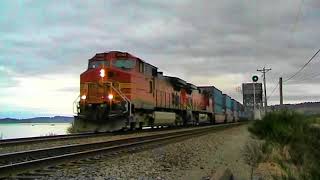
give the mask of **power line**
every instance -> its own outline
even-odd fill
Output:
[[[294,36],[294,33],[297,29],[298,24],[300,19],[302,15],[302,7],[304,3],[305,0],[301,0],[300,5],[299,3],[298,11],[295,17],[295,20],[290,31],[290,38],[291,40]],[[320,50],[319,48],[319,51],[297,72],[284,81],[283,82],[281,77],[281,79],[282,83],[288,81],[293,78],[303,70],[312,60],[317,54]],[[271,93],[267,98],[268,101],[273,95],[276,91],[279,86],[280,83],[279,80],[273,89]],[[290,48],[290,43],[293,41],[289,40],[288,44],[288,48]],[[280,94],[281,97],[282,93],[282,92]],[[281,105],[281,101],[280,99],[280,103]],[[282,89],[282,87],[279,88]],[[281,91],[282,91],[283,90],[279,90]]]
[[[289,81],[290,80],[300,73],[314,58],[315,56],[316,58],[316,55],[320,52],[320,48],[309,60],[309,61],[302,66],[297,72],[284,81],[285,82]]]
[[[297,14],[296,14],[294,23],[292,24],[292,28],[290,30],[290,38],[288,44],[288,48],[290,48],[290,43],[292,43],[292,40],[294,36],[294,34],[297,29],[298,24],[301,16],[302,14],[302,7],[304,3],[305,0],[301,0],[299,6],[298,4]],[[282,81],[285,82],[289,80],[295,76],[296,76],[296,74],[286,80]]]
[[[311,79],[313,79],[319,76],[320,76],[320,73],[316,74],[313,74],[315,75],[310,78]]]
[[[277,83],[275,87],[273,89],[271,93],[267,98],[267,100],[269,100],[271,96],[272,96],[279,85],[279,83]]]
[[[297,80],[293,81],[294,83],[302,81],[311,80],[319,76],[320,76],[320,73],[314,73],[309,76],[304,78],[305,79]]]
[[[302,14],[302,7],[304,3],[305,0],[301,0],[300,4],[299,5],[297,14],[295,18],[295,22],[293,24],[291,31],[291,37],[290,37],[292,40],[293,34],[295,31],[296,31],[298,23],[299,23],[300,18]],[[289,40],[288,46],[289,48],[290,44],[291,40],[290,42]]]

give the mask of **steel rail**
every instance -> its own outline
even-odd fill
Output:
[[[44,136],[32,137],[20,138],[8,139],[0,140],[0,146],[13,145],[23,144],[37,142],[50,141],[59,140],[70,139],[83,138],[95,136],[102,136],[110,134],[112,134],[107,132],[103,133],[95,133],[89,132],[87,133],[81,133],[62,135]]]
[[[197,135],[204,133],[207,133],[212,130],[241,124],[242,123],[234,123],[232,124],[227,124],[211,126],[207,126],[194,129],[188,129],[186,130],[160,134],[143,136],[104,142],[98,142],[82,144],[62,146],[57,147],[26,151],[21,152],[9,153],[0,155],[1,164],[0,167],[0,177],[5,177],[14,174],[18,172],[23,172],[27,171],[36,167],[42,167],[51,165],[69,160],[74,160],[78,159],[82,157],[86,157],[94,155],[101,153],[106,153],[116,151],[123,149],[128,149],[149,144],[156,143],[160,143],[164,141],[169,140]]]
[[[97,137],[101,136],[112,135],[121,135],[135,133],[155,131],[160,131],[177,129],[181,129],[183,127],[178,127],[174,128],[162,128],[146,129],[131,131],[125,131],[105,132],[95,132],[79,133],[63,135],[44,136],[32,137],[20,138],[8,139],[0,140],[0,146],[19,145],[30,143],[38,143],[52,141],[63,140],[67,140],[85,138]]]
[[[111,135],[122,135],[136,133],[161,131],[172,130],[187,128],[194,128],[193,126],[183,127],[178,126],[180,127],[173,127],[146,129],[131,131],[125,131],[105,132],[96,132],[78,133],[62,135],[44,136],[32,137],[20,138],[6,139],[0,140],[0,147],[17,145],[21,145],[31,143],[39,143],[51,141],[66,140],[78,139],[85,138],[97,137]]]

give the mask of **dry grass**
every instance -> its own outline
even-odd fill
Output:
[[[260,159],[260,163],[258,166],[258,170],[262,165],[266,169],[272,170],[274,179],[300,179],[304,180],[320,179],[320,172],[318,171],[320,168],[320,149],[319,151],[320,143],[320,132],[318,126],[318,117],[313,116],[309,117],[294,112],[286,111],[282,111],[280,112],[270,113],[261,121],[257,121],[253,123],[249,130],[255,136],[264,141],[263,145],[261,147],[263,154],[263,158]]]

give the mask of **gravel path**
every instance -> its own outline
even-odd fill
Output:
[[[250,167],[246,165],[243,159],[243,149],[249,137],[249,133],[246,125],[239,126],[211,133],[207,135],[193,138],[154,149],[150,149],[145,151],[118,156],[111,158],[102,158],[98,161],[79,166],[65,168],[57,171],[50,179],[135,179],[144,180],[159,179],[174,180],[179,179],[184,180],[217,179],[227,172],[232,172],[236,179],[250,179]]]

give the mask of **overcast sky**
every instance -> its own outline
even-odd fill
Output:
[[[268,89],[269,95],[280,77],[287,78],[298,70],[320,47],[319,41],[320,37],[320,0],[310,0],[277,0],[204,0],[200,1],[188,0],[175,1],[171,0],[151,0],[129,1],[113,0],[99,1],[29,0],[21,1],[1,0],[0,5],[0,117],[28,117],[44,115],[72,115],[72,104],[79,93],[79,75],[87,68],[87,60],[96,53],[112,50],[126,51],[156,66],[167,74],[177,76],[196,85],[213,85],[242,102],[242,94],[237,90],[243,82],[249,82],[253,74],[261,75],[255,70],[264,66],[273,68],[267,75]],[[284,85],[285,104],[308,101],[320,101],[320,74],[318,75],[320,67],[320,58],[316,57],[308,67],[298,76]],[[269,104],[278,104],[278,90],[269,100]]]

